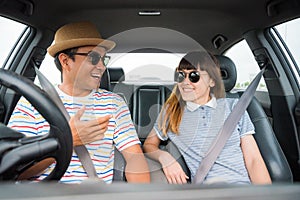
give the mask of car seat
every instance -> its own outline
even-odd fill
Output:
[[[255,96],[254,96],[247,109],[248,113],[255,128],[255,132],[254,136],[266,165],[270,174],[271,178],[273,182],[292,182],[292,174],[289,165],[285,156],[275,136],[272,126],[261,105]],[[218,59],[221,69],[222,78],[224,83],[225,88],[227,97],[234,98],[239,98],[243,92],[239,92],[233,93],[231,91],[236,83],[237,75],[236,71],[236,67],[233,61],[229,57],[219,55],[215,57]]]
[[[114,155],[114,170],[113,181],[124,181],[126,180],[124,171],[125,171],[126,162],[121,153],[115,148]],[[111,84],[109,72],[106,68],[101,78],[100,84],[100,88],[103,89],[110,91],[111,89]]]

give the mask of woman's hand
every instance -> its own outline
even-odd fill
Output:
[[[187,183],[187,179],[189,179],[190,178],[186,175],[181,166],[170,154],[166,152],[166,154],[164,154],[160,157],[160,161],[162,165],[163,169],[164,172],[167,179],[170,184],[185,184]]]

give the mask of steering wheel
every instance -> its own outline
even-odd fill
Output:
[[[46,158],[54,158],[56,162],[53,171],[43,180],[59,180],[64,174],[69,165],[73,150],[73,145],[71,131],[67,120],[51,98],[46,92],[37,86],[30,80],[14,72],[3,69],[0,69],[0,85],[4,86],[13,90],[23,96],[34,106],[50,125],[50,129],[48,133],[42,136],[30,137],[26,137],[20,133],[2,124],[0,130],[0,135],[9,135],[10,140],[4,142],[3,146],[3,139],[0,138],[2,143],[0,146],[3,147],[7,146],[7,148],[2,155],[2,159],[0,161],[0,180],[17,180],[21,173],[38,162],[43,160]],[[18,135],[16,140],[12,140],[16,135]]]

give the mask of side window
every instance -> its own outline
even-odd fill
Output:
[[[288,61],[291,68],[294,72],[295,76],[298,81],[299,86],[300,84],[300,72],[299,68],[300,64],[300,42],[299,38],[300,28],[300,18],[275,26],[271,31],[271,32],[277,41],[281,48],[283,54],[284,54]]]
[[[236,66],[237,70],[237,81],[234,90],[245,90],[247,87],[255,77],[258,72],[259,72],[259,68],[255,59],[252,53],[245,40],[242,40],[242,41],[236,44],[228,50],[225,54],[227,56],[232,59]],[[257,91],[267,91],[267,88],[265,83],[263,79],[261,79],[260,83],[257,89]]]
[[[9,57],[12,58],[17,50],[18,49],[18,45],[21,39],[20,36],[22,36],[26,26],[22,24],[17,22],[0,16],[0,27],[6,27],[1,29],[0,46],[1,44],[0,53],[0,64],[2,68],[8,68],[8,67],[10,63]]]
[[[43,61],[41,65],[39,70],[45,75],[47,75],[47,79],[54,85],[57,85],[61,83],[61,74],[59,70],[56,67],[54,63],[54,58],[52,57],[47,53],[44,60]],[[38,86],[39,84],[39,82],[37,77],[36,76],[35,82]]]
[[[300,41],[298,36],[300,32],[300,18],[278,25],[272,28],[271,31],[275,38],[278,42],[281,47],[283,53],[288,60],[291,67],[294,71],[295,76],[297,79],[300,86],[300,68],[299,70],[300,62]],[[253,55],[245,40],[243,40],[235,45],[224,54],[229,57],[233,60],[236,65],[237,69],[237,82],[234,90],[245,90],[255,76],[259,71],[257,64]],[[267,91],[266,85],[263,79],[262,79],[257,89],[259,91]]]

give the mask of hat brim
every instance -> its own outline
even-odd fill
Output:
[[[115,47],[116,43],[112,41],[103,39],[95,38],[82,38],[78,39],[74,39],[57,43],[51,46],[47,49],[48,53],[53,57],[59,52],[68,49],[83,46],[90,46],[88,45],[95,46],[99,46],[103,47],[108,51],[112,50]]]

